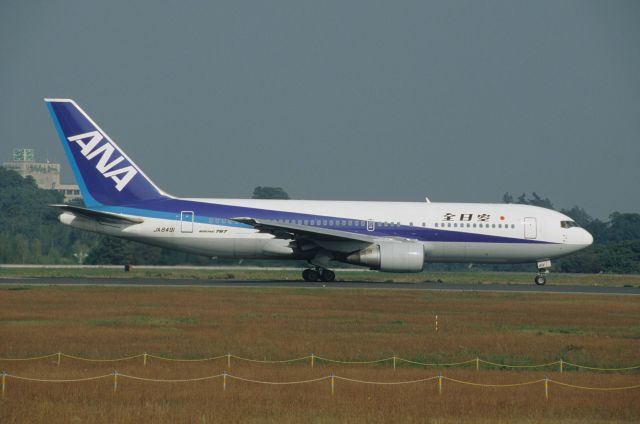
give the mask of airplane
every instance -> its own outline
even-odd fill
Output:
[[[426,263],[536,263],[538,270],[534,280],[536,285],[544,285],[552,260],[581,250],[592,244],[593,237],[569,217],[556,211],[530,205],[478,203],[403,202],[180,198],[168,194],[155,185],[112,139],[72,99],[44,99],[82,194],[85,207],[64,204],[50,205],[61,211],[59,221],[72,227],[193,254],[221,258],[306,260],[310,264],[302,273],[303,280],[330,282],[335,280],[335,273],[329,268],[336,263],[354,264],[383,272],[422,272]]]

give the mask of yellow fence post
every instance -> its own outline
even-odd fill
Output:
[[[563,371],[563,359],[561,358],[559,362],[559,368],[561,374]]]
[[[331,394],[333,397],[335,390],[335,376],[333,372],[332,371],[331,378]]]
[[[146,351],[143,355],[143,365],[146,366],[147,362],[147,355]]]
[[[223,391],[226,391],[227,379],[227,374],[226,369],[223,374]]]
[[[228,352],[227,357],[228,369],[231,369],[231,354],[229,353]]]
[[[57,366],[59,366],[61,362],[61,352],[58,352],[57,355]]]
[[[113,374],[114,378],[114,383],[113,390],[114,394],[117,390],[118,376],[118,372],[114,370]]]
[[[479,369],[479,357],[476,357],[476,371],[480,370]]]
[[[312,352],[311,357],[311,368],[314,368],[314,355]]]
[[[548,381],[549,381],[547,377],[545,376],[544,382],[545,394],[545,399],[548,400]]]
[[[6,376],[7,374],[4,370],[2,373],[2,394],[4,397],[6,386]]]
[[[438,392],[440,396],[442,393],[442,374],[440,373],[438,377]]]
[[[396,370],[396,357],[394,354],[393,359],[393,369]]]

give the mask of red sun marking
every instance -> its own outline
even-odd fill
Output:
[[[500,220],[505,220],[505,217],[504,216],[500,216]]]

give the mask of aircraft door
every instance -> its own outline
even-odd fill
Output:
[[[536,218],[530,217],[526,217],[528,218],[524,218],[524,237],[527,239],[536,239],[537,237],[537,223]]]
[[[181,232],[186,233],[192,233],[193,231],[194,216],[194,212],[192,211],[182,211],[181,214]]]
[[[373,220],[368,220],[367,223],[367,231],[369,231],[371,232],[375,230],[375,221]]]

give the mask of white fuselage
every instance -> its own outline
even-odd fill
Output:
[[[105,210],[125,216],[144,217],[144,222],[132,225],[98,222],[68,213],[61,214],[61,222],[79,228],[206,256],[236,258],[307,258],[303,253],[290,249],[288,241],[220,216],[216,211],[220,206],[243,210],[260,210],[265,218],[284,223],[304,225],[387,238],[400,238],[422,242],[426,262],[519,263],[557,258],[579,250],[591,244],[592,236],[580,227],[565,228],[560,223],[570,221],[568,217],[555,211],[534,206],[511,204],[328,201],[229,199],[180,199],[186,207],[159,214],[151,210],[122,207],[110,207]],[[190,204],[211,205],[211,213],[192,213]]]

